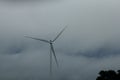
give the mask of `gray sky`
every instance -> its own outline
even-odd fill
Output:
[[[120,36],[119,38],[120,30],[120,14],[119,8],[120,6],[120,1],[116,0],[102,0],[98,1],[94,0],[56,0],[58,1],[52,0],[24,0],[1,0],[0,3],[0,66],[0,79],[8,80],[9,79],[15,80],[17,79],[24,80],[33,78],[37,80],[38,79],[47,80],[49,72],[49,46],[44,43],[25,38],[24,35],[39,37],[45,39],[53,39],[60,31],[64,26],[68,25],[68,27],[65,31],[60,37],[54,44],[56,53],[58,57],[58,60],[60,64],[60,70],[57,70],[55,63],[54,68],[55,78],[59,80],[89,80],[87,79],[93,80],[97,77],[100,70],[106,70],[111,69],[118,70],[120,65],[120,53],[119,55],[120,49]]]

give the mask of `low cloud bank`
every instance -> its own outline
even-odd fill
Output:
[[[106,70],[111,69],[118,70],[120,62],[120,36],[119,38],[120,30],[120,23],[119,8],[120,6],[119,1],[115,0],[116,1],[110,0],[100,1],[90,0],[92,1],[84,0],[71,0],[61,1],[62,2],[44,4],[40,5],[40,2],[34,3],[31,2],[30,4],[24,2],[19,4],[19,0],[17,5],[13,3],[7,3],[1,2],[0,9],[0,52],[0,80],[6,80],[10,79],[14,80],[18,79],[22,80],[33,79],[49,80],[49,46],[45,43],[40,42],[25,38],[24,35],[43,38],[48,40],[53,39],[64,26],[68,25],[68,27],[65,31],[60,37],[54,44],[56,53],[60,66],[59,71],[54,63],[54,78],[57,80],[95,80],[100,70]]]

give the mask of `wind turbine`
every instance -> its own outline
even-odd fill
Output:
[[[52,60],[52,56],[54,56],[54,57],[57,67],[59,67],[58,61],[56,55],[53,44],[59,37],[63,32],[66,28],[68,26],[64,27],[58,35],[52,40],[47,40],[39,38],[32,37],[26,36],[24,37],[29,38],[40,41],[47,43],[50,45],[50,76],[52,76],[52,62],[53,64]]]

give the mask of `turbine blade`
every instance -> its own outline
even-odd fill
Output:
[[[53,41],[54,42],[63,32],[67,27],[68,26],[64,27],[61,31],[55,38]]]
[[[59,66],[58,61],[56,56],[54,48],[52,44],[51,45],[51,49],[53,53],[55,61],[57,65],[58,68]]]
[[[43,41],[43,42],[50,43],[48,40],[41,39],[32,37],[26,36],[24,37],[29,38],[36,40]]]

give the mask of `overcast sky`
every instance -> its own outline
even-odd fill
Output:
[[[0,80],[33,80],[31,79],[38,80],[49,80],[49,45],[45,43],[29,39],[24,37],[25,35],[42,38],[47,40],[54,39],[59,32],[67,25],[68,26],[62,35],[58,38],[54,44],[55,49],[59,64],[61,64],[58,71],[54,63],[54,78],[57,80],[95,80],[100,70],[110,70],[108,69],[118,70],[120,65],[120,27],[120,9],[119,11],[120,4],[120,0],[98,0],[100,1],[94,0],[0,0]]]

